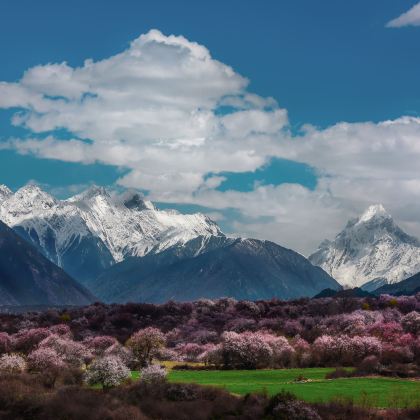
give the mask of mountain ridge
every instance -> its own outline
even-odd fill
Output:
[[[202,253],[187,249],[192,243],[186,243],[183,248],[170,248],[158,254],[149,254],[141,258],[133,258],[117,264],[106,271],[91,285],[94,292],[107,302],[139,301],[153,303],[161,303],[168,300],[196,300],[202,298],[217,298],[229,296],[237,299],[256,300],[277,297],[285,299],[305,296],[310,297],[327,287],[339,288],[338,283],[320,268],[314,266],[302,255],[269,241],[239,238],[221,238],[219,243]]]
[[[112,196],[105,188],[95,186],[66,200],[58,200],[35,185],[27,185],[14,193],[4,186],[0,190],[5,192],[0,197],[0,219],[25,239],[37,247],[46,257],[83,283],[87,282],[114,264],[128,257],[145,255],[149,252],[159,252],[176,244],[182,244],[199,235],[224,236],[215,222],[201,213],[186,215],[158,209],[150,202],[142,198],[137,192],[129,191],[121,195]]]
[[[0,202],[0,218],[10,225],[21,237],[32,244],[48,258],[86,286],[91,288],[98,297],[106,300],[113,299],[161,302],[165,299],[192,300],[201,297],[214,298],[228,296],[245,299],[309,297],[327,287],[335,288],[339,287],[337,282],[321,269],[312,265],[305,257],[293,251],[268,241],[227,237],[213,220],[200,213],[183,215],[176,211],[160,210],[135,191],[127,191],[122,194],[113,194],[103,187],[93,186],[87,190],[65,200],[58,200],[34,185],[28,185],[15,192],[6,192]]]

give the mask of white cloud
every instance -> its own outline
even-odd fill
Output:
[[[390,28],[397,28],[407,26],[420,26],[420,3],[418,3],[415,5],[406,12],[402,14],[398,17],[388,22],[386,26]]]
[[[230,208],[238,209],[245,219],[233,224],[234,231],[250,236],[270,239],[298,250],[307,255],[325,238],[332,238],[345,224],[349,218],[354,217],[372,203],[382,203],[411,234],[420,235],[420,175],[418,169],[420,158],[420,118],[403,117],[395,120],[376,123],[340,123],[326,129],[320,130],[313,127],[306,127],[306,133],[299,137],[281,139],[275,153],[279,156],[308,164],[315,168],[319,176],[316,188],[312,191],[296,184],[284,184],[277,186],[256,185],[251,192],[202,190],[193,195],[170,194],[163,196],[158,193],[151,193],[154,199],[198,204],[220,210]]]
[[[206,48],[181,36],[166,36],[155,29],[133,41],[124,52],[100,61],[86,60],[83,66],[74,68],[65,63],[43,65],[28,69],[18,83],[0,83],[0,107],[6,108],[17,107],[22,109],[13,117],[13,123],[26,128],[34,134],[42,135],[63,127],[74,135],[74,140],[64,141],[50,136],[43,139],[15,140],[10,143],[22,153],[33,153],[37,156],[86,163],[97,161],[113,165],[120,165],[132,170],[119,182],[126,186],[167,193],[176,191],[192,193],[201,187],[211,187],[205,175],[225,171],[253,171],[266,162],[272,154],[278,141],[277,136],[288,124],[286,111],[279,109],[273,98],[263,98],[246,91],[248,81],[228,66],[212,58]],[[220,115],[217,111],[221,105],[228,105],[234,108],[230,115]]]
[[[270,239],[306,254],[310,253],[322,239],[331,237],[352,217],[372,203],[382,202],[410,232],[420,235],[420,175],[418,169],[420,158],[420,118],[406,117],[375,123],[339,123],[325,129],[305,125],[303,134],[293,137],[288,131],[287,111],[279,108],[273,98],[262,98],[247,90],[248,81],[228,66],[212,58],[207,48],[178,36],[165,36],[156,30],[135,39],[123,53],[97,62],[87,60],[80,68],[73,68],[65,63],[40,66],[27,70],[20,81],[13,83],[0,82],[0,108],[20,108],[13,119],[14,124],[26,127],[31,135],[24,139],[11,139],[1,147],[15,148],[19,153],[66,161],[86,163],[97,161],[129,169],[118,181],[120,185],[150,191],[150,199],[163,202],[198,204],[214,210],[220,220],[227,208],[236,209],[242,215],[232,226],[232,230],[250,236]],[[274,156],[305,163],[313,167],[319,176],[316,188],[312,191],[296,184],[257,185],[249,192],[229,191],[221,192],[216,189],[225,179],[217,173],[254,171],[267,163]],[[50,133],[58,128],[64,128],[73,135],[72,139],[61,140]],[[229,114],[220,113],[221,105],[232,108]]]

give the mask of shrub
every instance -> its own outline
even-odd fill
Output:
[[[199,399],[199,391],[196,385],[192,384],[184,384],[176,383],[169,385],[166,391],[166,396],[169,400],[174,401],[193,401]]]
[[[321,418],[315,409],[308,404],[302,401],[294,400],[295,401],[283,402],[279,402],[273,409],[272,413],[274,418],[280,420],[321,420]]]
[[[315,409],[308,404],[298,400],[296,398],[293,394],[283,391],[271,398],[265,411],[266,415],[279,420],[321,420],[321,418]]]
[[[143,383],[154,383],[152,384],[163,382],[166,380],[167,373],[166,369],[161,367],[161,366],[154,364],[155,365],[150,365],[142,369],[140,378]]]
[[[131,372],[121,360],[114,356],[106,356],[102,358],[95,359],[87,369],[85,376],[85,381],[91,385],[100,384],[105,389],[107,389],[119,385],[131,376]]]
[[[25,359],[21,356],[17,354],[5,354],[0,357],[0,373],[6,373],[10,374],[21,373],[26,370],[26,364]]]
[[[364,358],[357,368],[357,373],[360,374],[370,374],[377,373],[379,369],[380,365],[378,357],[374,355],[372,355]]]

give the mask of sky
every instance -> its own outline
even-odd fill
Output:
[[[59,2],[55,1],[3,0],[0,9],[0,182],[15,190],[33,181],[63,199],[95,183],[113,189],[136,188],[163,208],[174,207],[186,212],[203,211],[215,219],[227,233],[272,240],[308,256],[325,237],[331,239],[345,224],[371,204],[382,203],[407,232],[420,236],[420,88],[420,2],[407,0],[331,1],[296,0],[236,1],[85,1]]]

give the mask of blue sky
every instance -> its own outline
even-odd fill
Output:
[[[293,143],[293,138],[324,138],[338,122],[379,124],[387,120],[396,120],[403,116],[418,117],[420,110],[420,55],[418,50],[420,30],[415,24],[389,29],[385,25],[418,3],[404,0],[332,1],[295,0],[291,1],[156,1],[152,2],[126,1],[111,2],[103,1],[5,1],[0,3],[0,49],[2,57],[0,80],[7,83],[18,82],[26,70],[38,65],[66,62],[72,68],[82,67],[85,59],[104,60],[126,50],[133,40],[155,28],[165,35],[180,35],[207,48],[212,58],[232,67],[235,73],[249,79],[246,91],[264,98],[272,97],[278,103],[266,107],[287,110],[287,137]],[[261,157],[263,161],[246,167],[234,163],[218,172],[210,171],[202,179],[213,179],[210,189],[220,192],[254,193],[256,186],[278,186],[289,183],[294,188],[292,197],[280,195],[275,200],[290,200],[300,207],[311,207],[306,200],[298,203],[300,195],[318,191],[331,178],[341,181],[324,187],[315,198],[317,215],[323,210],[334,228],[318,231],[308,246],[312,247],[324,231],[327,237],[349,216],[370,203],[362,198],[374,190],[377,179],[388,182],[390,191],[373,196],[371,200],[393,201],[391,194],[399,177],[400,166],[395,167],[395,173],[388,174],[389,165],[376,177],[377,160],[392,160],[391,139],[385,144],[386,156],[376,154],[366,164],[366,170],[355,179],[343,180],[346,174],[359,170],[359,163],[369,155],[362,150],[363,158],[341,147],[340,152],[330,144],[318,146],[308,141],[305,150],[276,150]],[[34,153],[32,149],[10,147],[0,151],[0,181],[15,189],[33,180],[62,196],[86,184],[114,185],[133,168],[112,160],[100,159],[102,163],[92,163],[92,159],[67,159],[54,155],[56,159],[45,159],[46,153]],[[285,224],[295,227],[300,223],[289,216],[295,209],[278,208],[276,213],[244,211],[239,204],[229,206],[230,201],[244,202],[252,196],[231,195],[225,201],[211,191],[206,199],[187,199],[186,195],[197,197],[203,187],[191,187],[191,191],[171,195],[136,177],[132,177],[122,185],[153,192],[158,201],[188,210],[200,206],[215,215],[228,230],[272,238],[306,251],[306,245],[299,245]],[[12,139],[44,138],[50,134],[64,141],[73,138],[91,141],[81,131],[65,129],[44,131],[23,125],[11,126],[11,117],[22,108],[20,104],[0,110],[0,145]],[[406,225],[420,232],[414,215],[418,201],[401,198],[401,205],[391,208]],[[371,173],[376,175],[357,197],[348,198],[345,182],[364,183]],[[347,153],[354,162],[344,173],[322,160],[338,161]],[[411,183],[406,196],[413,196],[413,186],[417,181],[415,174],[407,173],[402,181]],[[367,128],[355,125],[358,140],[363,144]],[[258,193],[270,197],[281,193],[276,189]],[[317,133],[306,134],[309,123]],[[375,128],[375,135],[381,136],[383,127]],[[406,155],[397,158],[404,168]],[[396,139],[402,137],[393,131],[389,138]],[[273,236],[268,235],[274,227],[278,233]],[[298,185],[310,191],[300,192]],[[319,209],[319,201],[328,200]],[[224,177],[219,183],[215,177]]]

